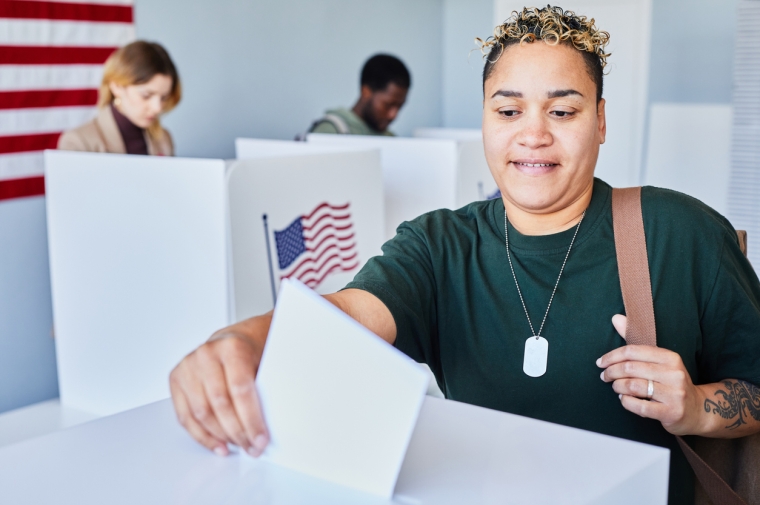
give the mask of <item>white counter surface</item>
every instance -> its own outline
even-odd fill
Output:
[[[666,504],[669,457],[668,450],[439,399],[426,399],[398,481],[393,502],[313,479],[271,464],[236,455],[221,459],[194,443],[177,423],[170,401],[166,400],[110,417],[103,418],[0,449],[0,500],[4,505],[27,504],[112,504],[176,504],[369,505],[393,503],[404,504],[608,504]]]

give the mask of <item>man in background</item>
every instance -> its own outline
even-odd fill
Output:
[[[395,135],[387,129],[398,114],[405,102],[411,83],[410,73],[402,61],[394,56],[383,54],[376,54],[366,61],[361,72],[360,97],[352,109],[339,108],[326,111],[325,115],[313,123],[308,133],[348,134],[359,135],[380,135],[391,136]]]

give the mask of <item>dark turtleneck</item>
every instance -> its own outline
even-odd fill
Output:
[[[113,115],[124,142],[127,154],[148,155],[148,150],[145,135],[145,130],[135,125],[126,117],[112,104],[111,107]]]

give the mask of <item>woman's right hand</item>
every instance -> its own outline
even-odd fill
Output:
[[[229,455],[228,443],[236,444],[252,456],[257,457],[263,452],[270,440],[255,385],[255,380],[271,318],[267,315],[234,325],[218,332],[207,342],[184,358],[170,374],[170,384],[172,399],[179,422],[201,444],[221,456]]]
[[[228,442],[237,445],[254,457],[261,455],[270,440],[255,384],[255,379],[272,320],[273,311],[242,321],[217,332],[204,344],[183,359],[170,375],[171,394],[178,420],[198,442],[219,455],[225,456],[229,453]],[[324,297],[328,301],[393,346],[396,336],[395,321],[389,309],[374,295],[358,289],[347,289]]]

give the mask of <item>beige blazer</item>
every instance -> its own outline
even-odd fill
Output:
[[[97,116],[92,120],[77,128],[63,133],[59,139],[57,148],[62,150],[127,154],[124,142],[113,115],[111,108],[107,106],[99,109]],[[168,131],[161,128],[159,135],[155,137],[146,131],[145,135],[149,155],[166,156],[174,156],[174,149],[172,139]]]

